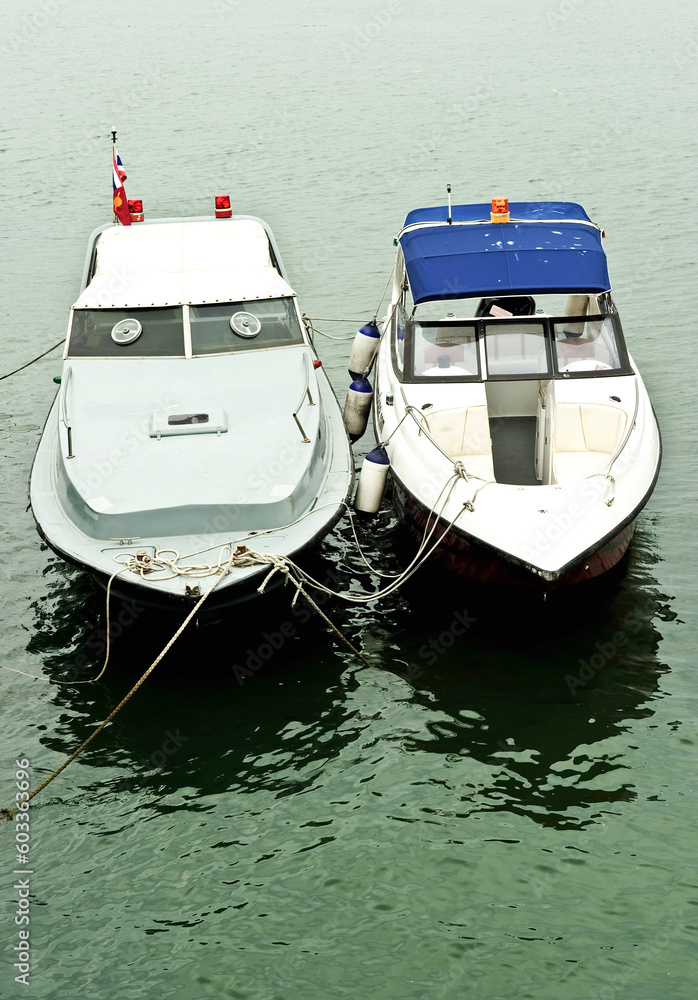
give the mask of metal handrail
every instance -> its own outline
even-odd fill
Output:
[[[301,434],[304,443],[311,443],[307,435],[298,418],[298,414],[306,398],[308,399],[310,405],[315,405],[310,392],[309,383],[309,375],[308,356],[305,352],[303,355],[303,361],[305,373],[305,378],[304,387],[299,401],[293,413],[293,417]]]
[[[74,457],[72,449],[72,429],[69,422],[67,404],[67,394],[73,367],[68,366],[65,373],[65,378],[62,382],[61,418],[67,430],[68,448],[68,453],[66,457],[69,459]]]
[[[635,405],[632,419],[629,421],[628,426],[619,446],[616,449],[606,468],[606,474],[610,474],[612,467],[619,457],[628,442],[629,438],[635,427],[636,420],[639,407],[640,395],[638,383],[636,375],[635,380]]]

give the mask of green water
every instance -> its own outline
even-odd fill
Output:
[[[270,221],[303,309],[334,336],[348,336],[377,309],[393,260],[392,240],[410,208],[443,202],[446,182],[459,202],[556,198],[579,201],[606,230],[610,271],[630,350],[642,371],[661,423],[665,452],[662,474],[625,564],[605,585],[541,605],[419,574],[409,588],[373,608],[322,607],[374,665],[362,665],[322,621],[292,607],[285,591],[220,623],[190,630],[103,735],[31,804],[30,865],[19,863],[14,823],[0,826],[0,995],[50,998],[220,1000],[529,1000],[694,1000],[697,974],[695,570],[696,444],[694,333],[697,25],[695,7],[686,2],[653,9],[601,0],[425,6],[410,0],[356,4],[208,2],[196,7],[174,0],[107,8],[78,0],[52,0],[5,13],[0,131],[3,374],[62,337],[91,229],[110,219],[110,128],[118,128],[129,197],[143,197],[148,217],[209,212],[214,194],[230,192],[235,209]],[[29,469],[60,366],[55,354],[0,384],[2,436],[0,663],[46,678],[93,677],[104,659],[104,600],[89,578],[59,561],[40,542],[25,507]],[[14,800],[16,759],[27,758],[34,788],[107,716],[169,638],[179,621],[116,605],[113,656],[106,678],[97,685],[63,688],[2,670],[1,806]],[[407,558],[389,505],[359,529],[367,556],[384,572]],[[358,558],[346,523],[323,544],[321,566],[370,591],[379,583]],[[349,342],[318,341],[338,396],[344,397]],[[15,981],[15,949],[30,930],[29,986]],[[16,924],[21,880],[29,878],[28,924]]]

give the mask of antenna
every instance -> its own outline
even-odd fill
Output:
[[[448,196],[448,213],[447,224],[452,225],[451,200],[451,184],[447,184],[446,188]]]

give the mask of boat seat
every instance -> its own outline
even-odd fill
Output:
[[[424,365],[436,365],[440,356],[446,354],[448,355],[452,364],[464,360],[464,345],[460,344],[455,344],[446,346],[436,345],[425,345],[423,353]]]
[[[451,408],[432,412],[423,416],[421,420],[422,424],[439,446],[453,460],[462,462],[468,474],[486,480],[494,480],[494,472],[487,406],[482,404],[477,406]]]
[[[552,483],[557,484],[569,482],[604,472],[616,449],[625,430],[627,419],[626,413],[617,407],[601,404],[577,403],[558,403],[555,409],[555,426],[553,440],[552,471]]]
[[[614,367],[610,353],[606,347],[600,343],[583,338],[571,338],[557,341],[555,345],[558,369],[562,371],[589,370],[600,370]]]

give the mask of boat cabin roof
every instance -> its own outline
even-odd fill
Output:
[[[144,222],[125,227],[117,225],[106,227],[94,234],[89,265],[82,292],[74,308],[136,308],[252,300],[287,297],[296,294],[285,279],[270,235],[261,221],[250,217],[234,217],[230,219],[199,219]]]
[[[519,295],[564,292],[573,294],[606,292],[611,286],[600,231],[579,204],[563,202],[511,202],[509,222],[491,222],[489,204],[453,206],[449,213],[448,205],[409,212],[399,239],[414,303],[483,295]]]

